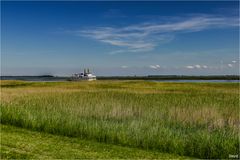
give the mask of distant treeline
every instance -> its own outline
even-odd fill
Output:
[[[177,75],[150,75],[146,76],[98,76],[97,79],[100,80],[239,80],[240,78],[240,76],[236,75],[222,75],[204,76],[195,76]]]

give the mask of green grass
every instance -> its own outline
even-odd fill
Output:
[[[235,83],[166,83],[139,81],[107,81],[85,82],[32,82],[10,81],[1,81],[2,90],[1,99],[1,123],[13,125],[38,131],[71,137],[76,137],[105,143],[138,148],[201,158],[228,158],[229,154],[235,155],[239,153],[239,90],[239,84]]]
[[[183,159],[188,158],[175,155],[163,153],[160,153],[156,151],[146,151],[141,149],[124,147],[113,145],[99,143],[92,141],[88,141],[77,138],[72,138],[31,131],[7,125],[1,125],[1,149],[0,151],[1,155],[1,159],[64,159],[101,159],[124,159],[128,158],[151,159],[177,159]]]

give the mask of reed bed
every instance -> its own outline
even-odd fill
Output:
[[[106,81],[84,82],[34,82],[12,81],[1,81],[1,123],[59,135],[95,140],[95,141],[126,146],[142,148],[148,150],[153,150],[187,156],[202,158],[229,158],[229,155],[239,155],[239,83],[165,83],[141,81]]]

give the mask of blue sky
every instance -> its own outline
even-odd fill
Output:
[[[73,73],[82,71],[84,67],[90,68],[97,75],[132,75],[165,74],[192,75],[235,74],[239,74],[239,1],[222,2],[211,1],[193,2],[189,1],[181,2],[164,2],[160,1],[148,2],[83,2],[79,1],[65,2],[8,2],[1,2],[1,75],[38,75],[42,74],[65,75],[70,75]]]

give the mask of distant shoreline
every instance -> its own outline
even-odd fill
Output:
[[[97,79],[106,80],[240,80],[240,76],[234,75],[223,75],[217,76],[219,75],[213,76],[195,76],[177,75],[149,75],[147,76],[115,76],[107,77],[101,76],[103,77],[97,77]]]
[[[178,75],[150,75],[146,76],[97,76],[97,80],[240,80],[240,76],[236,75],[222,75],[204,76],[196,76]],[[1,80],[16,80],[35,81],[66,81],[71,79],[71,77],[62,77],[47,75],[48,76],[45,75],[41,76],[0,76]]]

